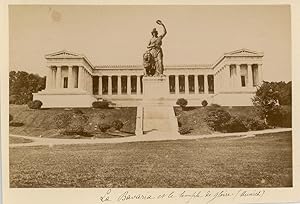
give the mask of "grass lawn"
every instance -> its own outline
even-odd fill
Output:
[[[230,187],[292,187],[292,141],[291,132],[267,134],[260,136],[245,138],[213,138],[193,140],[142,142],[115,144],[71,145],[52,146],[22,147],[10,148],[10,187],[17,187],[141,187],[160,187],[164,188],[173,187],[179,188]]]
[[[32,140],[24,138],[16,137],[9,137],[9,143],[12,144],[27,143],[31,143],[32,141]]]
[[[66,110],[62,108],[45,109],[37,110],[32,110],[27,107],[27,105],[9,105],[9,112],[14,118],[13,122],[20,122],[24,123],[24,126],[18,127],[10,127],[10,134],[16,134],[30,136],[38,136],[42,135],[44,137],[57,137],[58,133],[58,130],[55,125],[54,118],[57,114],[64,112],[73,111],[71,110]],[[110,123],[114,120],[117,119],[121,120],[124,124],[122,131],[134,134],[135,130],[136,108],[119,108],[103,109],[83,108],[79,108],[83,113],[89,117],[89,121],[87,127],[86,125],[86,130],[97,137],[102,138],[115,137],[104,133],[94,129],[98,123]]]

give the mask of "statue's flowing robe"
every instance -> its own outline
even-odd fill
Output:
[[[152,38],[150,41],[149,46],[153,46],[150,50],[150,52],[154,60],[154,64],[156,72],[155,75],[159,75],[163,74],[164,69],[163,64],[163,52],[161,47],[162,43],[162,36],[157,37],[159,38]]]

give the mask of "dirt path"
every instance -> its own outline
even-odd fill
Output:
[[[37,146],[44,145],[48,146],[59,145],[83,144],[88,144],[111,143],[120,143],[131,142],[152,141],[175,140],[180,140],[187,139],[185,140],[196,139],[208,138],[219,137],[245,137],[269,133],[285,132],[292,131],[292,128],[278,128],[274,129],[270,129],[257,131],[244,132],[240,133],[220,133],[205,135],[195,135],[193,136],[189,135],[183,136],[185,135],[175,135],[171,138],[169,134],[155,134],[139,136],[126,137],[122,138],[116,138],[94,139],[67,139],[47,138],[29,137],[31,136],[16,135],[10,134],[10,137],[19,137],[29,139],[34,141],[30,143],[26,143],[10,144],[9,147],[33,146]]]

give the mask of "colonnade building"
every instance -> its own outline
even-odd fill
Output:
[[[46,89],[34,94],[34,100],[41,100],[44,107],[91,107],[94,101],[105,99],[114,103],[118,106],[137,106],[143,103],[143,98],[144,92],[143,85],[144,69],[142,65],[120,65],[94,66],[84,55],[78,54],[65,50],[45,55],[48,73],[46,79]],[[263,53],[244,49],[234,51],[225,53],[213,64],[201,65],[203,64],[191,65],[165,65],[164,76],[165,74],[168,86],[167,94],[160,100],[173,105],[179,97],[187,99],[189,105],[201,106],[201,102],[205,100],[209,103],[215,103],[226,106],[247,106],[252,105],[251,99],[255,93],[257,87],[263,80],[262,75]]]

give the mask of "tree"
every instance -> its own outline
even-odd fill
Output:
[[[256,94],[253,98],[252,101],[262,119],[264,119],[266,124],[269,123],[273,123],[275,118],[279,119],[278,118],[282,111],[281,105],[291,105],[291,82],[287,83],[283,82],[270,82],[264,81],[262,85],[257,89]]]
[[[11,71],[9,74],[9,99],[10,103],[17,104],[26,104],[33,99],[32,94],[42,90],[43,89],[45,89],[45,77],[41,77],[38,75],[34,74],[30,74],[26,72],[22,71]]]
[[[291,81],[287,83],[282,81],[277,83],[277,87],[276,88],[279,93],[279,98],[278,98],[280,106],[281,105],[291,105],[292,98],[291,94],[292,96],[292,83]]]

